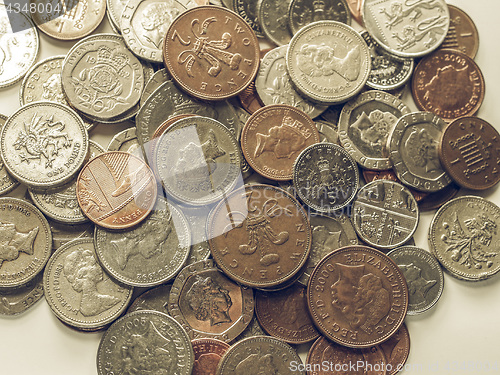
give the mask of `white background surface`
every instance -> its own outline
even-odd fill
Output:
[[[499,340],[500,336],[500,275],[486,281],[475,283],[459,281],[445,274],[445,288],[441,299],[435,308],[417,317],[407,317],[406,321],[411,337],[411,349],[405,374],[500,374]],[[0,317],[0,375],[97,375],[95,360],[97,349],[102,333],[79,333],[65,326],[53,315],[43,298],[31,310],[20,316],[13,318]],[[486,93],[484,102],[477,115],[500,129],[500,103],[497,92],[500,84],[500,50],[499,46],[500,32],[500,0],[449,0],[448,3],[456,5],[468,12],[478,27],[480,36],[480,48],[475,60],[482,70],[486,83]],[[56,54],[65,54],[74,43],[56,41],[40,33],[40,51],[37,61]],[[19,106],[19,83],[7,89],[0,90],[0,113],[11,115]],[[428,249],[427,231],[434,212],[421,214],[421,218],[415,237],[418,246]],[[91,132],[91,137],[105,147],[113,133],[125,127],[100,125]],[[500,189],[496,188],[479,194],[465,191],[460,194],[473,194],[480,195],[500,205]],[[106,18],[96,32],[112,32]],[[416,109],[409,95],[404,100],[412,109]],[[308,346],[301,346],[300,351],[304,360]]]

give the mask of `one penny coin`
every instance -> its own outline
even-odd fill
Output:
[[[226,343],[220,340],[203,338],[204,339],[196,339],[191,341],[194,353],[194,363],[192,375],[210,375],[215,374],[218,364],[224,354],[230,346]]]
[[[219,100],[235,96],[242,92],[254,79],[259,69],[259,44],[254,32],[244,19],[227,9],[216,6],[201,6],[186,11],[174,20],[167,32],[163,48],[163,60],[166,67],[176,82],[189,94],[204,100]]]
[[[152,171],[142,160],[137,157],[125,152],[114,151],[100,154],[85,165],[78,177],[76,190],[79,205],[86,216],[96,224],[109,229],[122,229],[131,227],[141,222],[147,216],[154,206],[157,195],[157,186]]]
[[[468,14],[459,8],[455,6],[448,4],[448,8],[450,15],[450,24],[447,35],[440,47],[442,49],[454,49],[466,54],[472,59],[476,56],[479,46],[479,35],[475,24]]]
[[[375,345],[387,340],[399,329],[406,315],[408,304],[408,291],[406,281],[402,272],[394,262],[384,254],[372,248],[363,246],[347,246],[331,253],[322,259],[311,275],[308,287],[308,304],[312,318],[318,329],[329,339],[345,346],[361,348]]]

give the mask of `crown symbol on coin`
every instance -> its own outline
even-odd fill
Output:
[[[317,166],[320,172],[325,172],[330,170],[330,166],[328,160],[327,160],[322,157],[319,158],[321,159],[317,162]]]
[[[171,99],[173,103],[174,107],[174,112],[175,114],[182,113],[195,113],[189,110],[197,106],[197,105],[194,101],[185,95],[181,93],[174,93],[171,95]]]
[[[122,53],[118,52],[114,49],[110,48],[106,46],[99,46],[97,53],[97,62],[101,64],[111,65],[119,72],[126,66],[129,64],[129,57]]]
[[[304,126],[300,121],[296,120],[295,120],[291,117],[287,115],[285,115],[282,122],[282,126],[286,127],[291,130],[307,139],[311,136],[311,132],[307,129]]]

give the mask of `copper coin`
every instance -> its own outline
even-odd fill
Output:
[[[189,94],[201,99],[212,100],[219,100],[235,96],[242,92],[254,79],[259,69],[259,44],[254,32],[244,19],[227,9],[216,6],[201,6],[186,11],[174,20],[167,32],[163,48],[163,59],[166,67],[176,82]]]
[[[242,106],[248,113],[252,114],[256,111],[264,106],[258,94],[256,89],[255,82],[252,82],[245,90],[239,94],[238,98]]]
[[[324,337],[320,337],[314,342],[309,351],[306,361],[307,375],[325,375],[336,374],[355,375],[359,374],[368,375],[386,375],[387,363],[383,352],[379,346],[363,349],[350,348],[333,343],[329,341]]]
[[[117,151],[100,154],[87,163],[81,171],[78,177],[76,190],[78,202],[85,215],[96,224],[109,229],[122,229],[132,227],[145,219],[154,206],[157,195],[157,185],[151,170],[142,160],[131,154]]]
[[[320,141],[319,134],[314,122],[306,113],[294,107],[287,105],[276,104],[266,106],[255,112],[247,121],[242,131],[241,142],[243,153],[249,165],[262,176],[274,180],[282,181],[293,179],[293,166],[299,154],[307,147]]]
[[[398,331],[386,341],[380,344],[379,346],[385,356],[387,363],[387,375],[394,375],[403,369],[409,355],[410,345],[410,338],[408,330],[405,324],[403,323]]]
[[[441,163],[443,167],[453,180],[460,186],[474,190],[483,190],[491,188],[500,181],[500,134],[494,127],[484,120],[476,117],[464,117],[454,121],[444,130],[438,150]]]
[[[476,26],[467,13],[455,6],[448,4],[448,6],[450,17],[450,24],[447,35],[440,47],[442,49],[454,49],[466,54],[468,56],[473,59],[476,55],[479,47],[479,35]]]
[[[367,170],[363,169],[362,171],[363,177],[366,183],[373,182],[371,181],[383,179],[385,180],[389,180],[403,184],[397,177],[393,170],[387,170],[379,171]],[[427,193],[415,190],[407,186],[408,189],[412,194],[417,202],[418,202],[425,198],[429,194]]]
[[[306,288],[294,283],[294,285],[279,292],[265,292],[257,291],[255,311],[257,318],[262,328],[270,335],[291,344],[300,344],[309,342],[314,340],[319,336],[319,332],[316,330],[308,312],[306,294]]]
[[[454,183],[449,184],[449,185],[437,192],[428,194],[425,198],[418,202],[418,206],[420,211],[430,211],[438,208],[453,198],[457,195],[460,189],[461,188]]]
[[[203,339],[197,339],[190,341],[193,347],[195,360],[192,375],[215,375],[217,367],[220,360],[229,347],[227,343],[219,340],[202,338]]]
[[[324,257],[314,270],[311,275],[308,287],[308,304],[312,318],[318,329],[329,339],[345,346],[361,348],[376,345],[388,339],[399,329],[406,315],[409,297],[406,281],[402,272],[393,260],[381,252],[372,248],[363,246],[348,246],[337,250]]]
[[[229,277],[242,284],[253,287],[271,287],[284,283],[296,275],[305,263],[310,252],[312,236],[311,229],[306,213],[300,204],[291,196],[282,189],[268,185],[260,185],[256,184],[245,186],[228,195],[214,210],[208,224],[207,232],[212,255],[217,264]]]
[[[485,94],[485,82],[480,69],[470,57],[458,51],[447,49],[442,49],[434,52],[421,60],[415,69],[412,80],[412,95],[419,110],[431,112],[446,120],[450,121],[458,118],[475,114],[481,105]]]
[[[360,25],[364,25],[362,18],[361,10],[362,6],[362,0],[346,0],[348,6],[352,16]]]

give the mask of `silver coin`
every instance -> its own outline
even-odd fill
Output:
[[[405,246],[394,249],[387,254],[398,266],[402,271],[408,284],[409,298],[409,303],[407,313],[409,315],[416,315],[424,312],[436,305],[441,296],[444,286],[444,279],[442,270],[440,264],[432,254],[425,250],[414,246]]]
[[[262,30],[266,37],[274,43],[279,46],[287,45],[290,41],[292,36],[288,24],[288,9],[291,0],[259,0],[257,5],[258,15]]]
[[[130,50],[138,57],[152,62],[161,63],[163,62],[162,48],[167,30],[177,16],[184,12],[187,8],[183,4],[176,0],[129,0],[123,10],[120,21],[120,28],[125,42]]]
[[[287,50],[286,65],[290,78],[298,91],[311,100],[323,104],[338,104],[346,101],[360,92],[363,88],[369,76],[371,65],[371,59],[369,49],[362,37],[350,26],[336,21],[318,21],[306,26],[294,35]]]
[[[303,98],[294,88],[286,70],[286,56],[288,44],[274,49],[265,54],[261,61],[258,74],[255,80],[255,86],[260,99],[264,105],[279,104],[286,104],[300,109],[312,118],[317,117],[326,110],[329,106],[320,105]]]
[[[173,279],[185,264],[189,253],[191,238],[187,221],[182,213],[175,207],[159,196],[151,214],[139,225],[128,231],[112,231],[97,226],[95,230],[95,240],[97,256],[104,269],[116,279],[127,285],[142,287],[155,286]]]
[[[132,127],[124,130],[118,133],[112,138],[107,147],[107,151],[121,151],[130,153],[141,158],[142,154],[136,135],[136,127]]]
[[[22,107],[9,117],[0,134],[0,145],[1,155],[6,168],[15,179],[31,187],[41,189],[63,185],[75,175],[81,167],[87,154],[89,141],[87,131],[81,118],[70,108],[57,103],[47,102],[35,102]]]
[[[194,364],[194,354],[190,340],[185,331],[174,319],[167,315],[159,312],[143,310],[128,314],[115,322],[106,332],[101,339],[97,353],[97,373],[101,375],[122,374],[132,374],[143,375],[147,374],[190,375]]]
[[[151,310],[160,312],[169,315],[168,308],[168,304],[170,293],[172,286],[171,282],[168,284],[163,284],[148,290],[137,297],[129,307],[127,310],[127,314],[131,313],[135,311],[144,310]]]
[[[207,260],[210,255],[210,249],[206,233],[207,223],[210,211],[210,207],[205,206],[197,207],[181,206],[180,209],[185,216],[189,224],[191,235],[192,244],[188,259],[187,258],[186,266],[202,260]]]
[[[302,361],[293,348],[288,344],[278,339],[268,336],[257,336],[248,338],[238,342],[230,347],[226,352],[220,361],[217,368],[216,375],[250,375],[262,373],[263,370],[270,374],[289,375],[306,375],[306,371],[299,368],[303,366]],[[292,364],[296,364],[295,368]]]
[[[157,89],[164,83],[171,80],[171,76],[166,68],[162,68],[154,73],[146,83],[140,100],[140,106],[142,107],[146,101],[153,93]]]
[[[24,12],[14,11],[14,5],[10,3],[6,5],[0,2],[0,88],[8,87],[22,78],[35,62],[38,54],[39,44],[39,38],[38,33],[31,19],[26,16]]]
[[[361,35],[369,47],[371,54],[371,72],[365,85],[377,90],[393,90],[404,86],[408,81],[413,73],[414,65],[414,60],[411,58],[404,58],[398,57],[388,52],[379,46],[378,44],[367,31],[362,31]]]
[[[155,148],[154,163],[157,167],[158,175],[164,187],[166,194],[180,202],[191,205],[201,206],[217,202],[236,187],[237,183],[242,183],[240,172],[241,158],[240,147],[233,135],[222,123],[210,118],[200,116],[182,119],[174,123],[159,139]]]
[[[441,138],[441,135],[447,125],[445,121],[439,117],[431,113],[425,112],[414,112],[403,116],[398,120],[395,127],[387,140],[390,160],[392,161],[394,171],[399,179],[405,184],[420,191],[431,192],[439,191],[451,183],[451,179],[448,174],[444,171],[439,160],[438,151],[438,143]]]
[[[255,33],[258,38],[264,38],[265,34],[263,33],[262,29],[258,15],[257,1],[253,0],[232,0],[232,10],[243,18],[250,26]]]
[[[267,334],[260,325],[255,315],[255,313],[252,318],[252,319],[247,327],[235,340],[235,342],[238,342],[244,339],[257,336],[267,336]]]
[[[89,143],[89,147],[87,159],[89,160],[92,159],[98,155],[102,154],[102,153],[106,152],[106,151],[101,145],[96,142],[92,140],[90,140]]]
[[[64,224],[53,221],[49,219],[48,221],[52,234],[52,250],[54,251],[63,245],[73,240],[83,238],[93,238],[94,232],[94,227],[93,223],[89,222],[82,224]]]
[[[500,208],[493,203],[483,198],[474,196],[463,196],[451,200],[442,206],[436,213],[431,223],[428,237],[430,249],[432,253],[452,276],[469,281],[478,281],[487,279],[500,271],[500,251],[498,245],[500,241]]]
[[[41,271],[34,279],[23,285],[16,288],[0,289],[0,315],[5,315],[10,316],[22,314],[29,309],[44,296],[43,283],[43,274]]]
[[[15,189],[19,184],[8,172],[0,158],[0,195],[6,194]],[[7,116],[0,114],[0,133],[7,120]]]
[[[340,115],[339,126],[339,135],[340,143],[361,166],[366,169],[383,170],[390,169],[392,166],[386,146],[388,137],[399,118],[406,114],[410,113],[410,109],[401,100],[390,94],[382,91],[371,90],[361,94],[347,103],[343,108]]]
[[[138,59],[128,50],[121,36],[114,34],[96,34],[83,39],[70,49],[63,63],[62,72],[62,87],[68,100],[74,108],[90,116],[94,119],[101,119],[106,120],[116,118],[134,107],[139,100],[144,86],[144,75],[142,66]]]
[[[115,30],[117,34],[121,34],[121,15],[124,9],[127,4],[127,0],[106,0],[106,6],[108,18],[110,20],[110,24]]]
[[[319,120],[315,120],[315,124],[317,129],[320,136],[320,142],[324,143],[328,143],[339,144],[338,125],[330,122]]]
[[[252,289],[241,286],[228,278],[224,273],[217,268],[213,260],[205,260],[193,264],[183,269],[176,278],[170,291],[169,304],[169,312],[184,328],[191,339],[202,338],[212,338],[226,342],[230,342],[243,332],[250,322],[254,314],[254,298]]]
[[[3,243],[0,254],[0,288],[7,288],[17,287],[25,284],[36,277],[43,269],[50,256],[52,247],[52,237],[49,225],[42,213],[33,205],[21,199],[4,197],[0,199],[0,227],[3,239]]]
[[[315,0],[291,0],[288,12],[290,31],[295,35],[301,28],[313,22],[329,20],[340,22],[347,24],[351,24],[351,14],[345,0],[323,0],[319,1]]]
[[[396,55],[404,57],[420,57],[433,51],[444,41],[450,24],[450,18],[447,3],[443,0],[421,0],[409,1],[379,0],[365,0],[362,7],[362,17],[366,28],[372,37],[384,48]]]
[[[76,239],[60,247],[50,259],[44,272],[44,287],[46,300],[56,316],[65,323],[76,328],[90,329],[103,327],[118,318],[125,310],[132,296],[133,288],[123,286],[109,277],[99,265],[95,252],[93,239]]]
[[[328,213],[345,208],[354,198],[359,186],[359,174],[357,165],[353,158],[349,155],[345,149],[337,145],[329,143],[319,143],[310,146],[300,153],[294,165],[293,176],[293,183],[296,191],[301,200],[310,207],[319,212]]]
[[[407,188],[400,184],[389,180],[375,180],[365,185],[360,189],[352,206],[354,228],[362,240],[368,244],[380,249],[392,249],[402,245],[408,241],[414,233],[417,227],[419,219],[419,212],[416,200]]]

